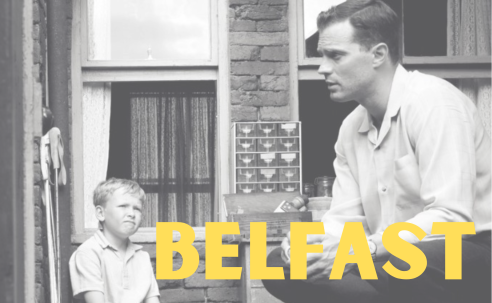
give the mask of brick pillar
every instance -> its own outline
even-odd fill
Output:
[[[46,94],[46,46],[47,28],[46,11],[47,7],[46,0],[34,0],[33,5],[33,30],[32,34],[33,44],[33,97],[34,107],[39,110],[35,113],[33,146],[34,162],[33,171],[34,169],[34,185],[35,224],[35,293],[37,302],[42,303],[49,302],[50,298],[49,289],[49,279],[47,251],[47,236],[45,212],[45,208],[41,200],[41,189],[42,183],[39,146],[40,138],[42,134],[41,115],[40,109],[45,102]]]
[[[290,119],[289,95],[289,45],[288,22],[288,0],[229,0],[230,34],[231,84],[231,121],[278,121]]]

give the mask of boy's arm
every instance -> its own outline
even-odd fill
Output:
[[[69,263],[70,269],[70,275],[73,293],[74,297],[79,298],[84,298],[88,302],[104,302],[104,282],[102,277],[99,259],[95,253],[76,251],[72,256]],[[100,295],[102,299],[99,301],[88,301],[86,294],[90,298],[96,298]],[[92,293],[96,293],[93,296]]]
[[[152,297],[145,299],[144,303],[160,303],[159,297],[155,296],[156,297]]]

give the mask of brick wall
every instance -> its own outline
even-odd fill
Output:
[[[205,243],[195,243],[194,245],[198,252],[200,257],[199,265],[197,271],[191,276],[183,280],[157,280],[160,290],[162,302],[240,302],[240,280],[205,280]],[[223,263],[223,267],[241,267],[239,258],[224,258]],[[182,262],[182,257],[177,253],[174,258],[174,270],[180,269]],[[155,245],[145,246],[145,250],[149,252],[155,266]]]
[[[288,22],[288,0],[229,0],[230,33],[231,83],[231,121],[273,121],[290,120],[289,93],[289,45]]]
[[[49,302],[49,281],[48,272],[47,245],[46,222],[45,210],[41,198],[41,173],[39,149],[40,136],[42,135],[41,125],[35,125],[35,130],[33,139],[34,157],[34,179],[35,227],[35,294],[38,303]],[[39,108],[45,103],[46,89],[46,50],[47,24],[46,17],[47,13],[46,6],[46,0],[34,0],[33,5],[33,89],[35,107]]]

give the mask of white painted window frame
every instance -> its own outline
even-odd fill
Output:
[[[87,47],[81,47],[86,32],[84,28],[85,0],[74,0],[73,5],[72,36],[72,66],[71,125],[72,177],[72,243],[78,244],[82,243],[94,234],[95,229],[85,228],[84,216],[79,215],[84,213],[83,170],[83,151],[82,116],[82,90],[84,82],[160,81],[216,81],[217,89],[217,123],[218,127],[217,150],[217,195],[215,203],[216,213],[214,217],[221,221],[225,221],[224,204],[223,195],[230,192],[229,172],[230,166],[229,156],[230,124],[230,93],[228,39],[228,1],[211,0],[212,32],[212,61],[198,63],[189,61],[172,62],[160,61],[153,61],[143,65],[141,61],[125,62],[121,65],[116,66],[115,62],[87,61]],[[140,228],[138,232],[131,237],[132,241],[142,243],[156,243],[156,228]],[[205,227],[194,227],[195,233],[195,241],[205,241]],[[179,233],[175,232],[174,236],[175,240],[179,240]]]

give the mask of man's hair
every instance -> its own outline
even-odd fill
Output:
[[[101,206],[105,207],[107,201],[111,198],[115,191],[121,189],[123,190],[122,194],[128,194],[133,196],[139,199],[143,204],[145,201],[145,193],[143,189],[139,185],[137,182],[131,180],[112,178],[105,181],[100,182],[94,191],[93,202],[95,206]]]
[[[399,41],[400,33],[400,20],[397,14],[386,4],[379,0],[349,0],[320,13],[317,19],[317,25],[320,33],[324,29],[330,25],[348,20],[355,29],[354,38],[354,42],[357,42],[367,50],[377,44],[382,42],[388,45],[391,62],[396,63],[400,61],[400,45]]]

